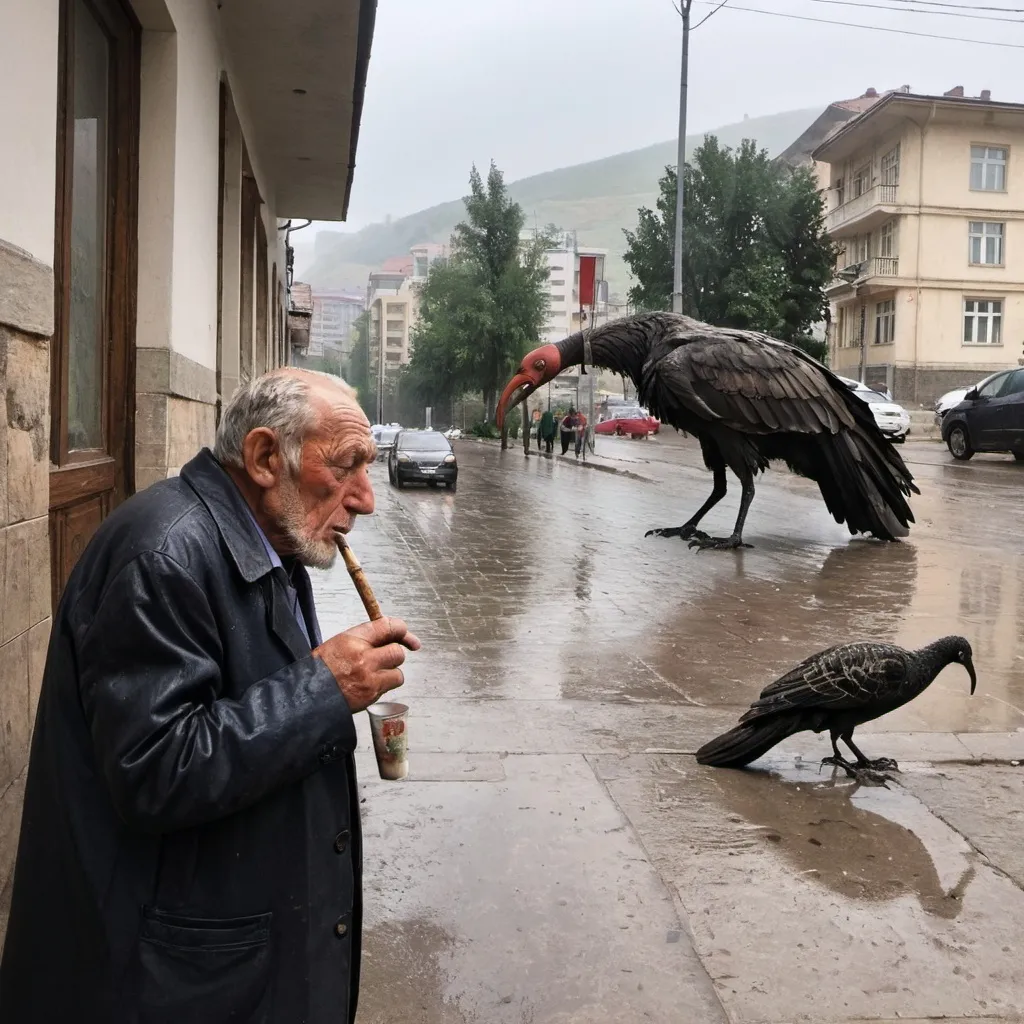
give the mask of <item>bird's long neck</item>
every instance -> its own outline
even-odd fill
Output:
[[[651,348],[651,337],[639,324],[627,320],[610,322],[589,332],[589,338],[591,349],[590,358],[595,366],[602,367],[631,378],[636,387],[640,389],[643,367]],[[562,367],[567,368],[584,362],[585,350],[584,342],[587,332],[579,332],[556,344],[561,356]]]
[[[946,637],[928,645],[917,651],[917,657],[921,666],[922,682],[926,687],[947,666],[957,660],[958,645],[950,642]]]

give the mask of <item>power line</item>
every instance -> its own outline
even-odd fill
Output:
[[[918,7],[896,7],[875,3],[866,3],[861,0],[812,0],[812,2],[849,7],[864,8],[890,11],[903,14],[914,13],[929,16],[950,16],[973,20],[982,20],[1024,25],[1024,21],[1017,18],[1002,17],[990,14],[967,13],[963,10],[928,10]]]
[[[1024,44],[1019,44],[1000,41],[957,37],[882,26],[853,23],[809,16],[744,7],[730,6],[728,10],[759,14],[828,25],[841,26],[907,36],[982,45],[987,45],[1005,48],[1024,49]],[[709,0],[693,0],[697,3],[707,4]]]
[[[916,4],[922,6],[929,6],[971,11],[991,11],[1003,13],[1024,13],[1024,9],[1017,9],[1000,7],[948,2],[944,0],[891,0],[891,2],[903,4]]]
[[[730,0],[721,0],[721,2],[715,9],[710,12],[693,27],[693,29],[698,28],[711,18],[715,14],[723,8]]]

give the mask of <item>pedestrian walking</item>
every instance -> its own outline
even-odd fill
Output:
[[[568,413],[560,422],[561,455],[567,454],[570,445],[574,443],[575,437],[576,413],[574,408],[570,406]]]
[[[549,409],[544,411],[541,420],[539,432],[539,436],[542,440],[544,445],[544,449],[547,454],[552,454],[554,442],[557,432],[557,427],[554,414]]]
[[[587,425],[587,417],[581,411],[576,413],[575,434],[575,456],[579,458],[585,441]]]
[[[90,1024],[256,1022],[263,1024],[342,1024],[355,1020],[360,969],[362,840],[354,762],[356,714],[402,683],[403,650],[421,646],[400,619],[382,619],[321,639],[307,567],[329,568],[337,553],[334,533],[375,510],[368,470],[376,450],[353,391],[338,378],[289,368],[256,379],[238,390],[223,412],[213,453],[205,449],[180,470],[129,499],[103,522],[79,559],[56,611],[38,706],[0,980],[0,1020],[29,1024],[74,1020]]]

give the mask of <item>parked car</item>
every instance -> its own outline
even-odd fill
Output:
[[[398,434],[388,457],[388,471],[390,483],[400,489],[410,482],[423,482],[432,488],[443,482],[449,491],[457,488],[458,464],[450,442],[441,432],[432,430],[402,430]]]
[[[462,429],[456,426],[451,426],[444,432],[444,436],[450,440],[461,439],[462,435]]]
[[[633,438],[645,438],[651,434],[657,434],[660,429],[660,422],[638,406],[611,407],[606,418],[596,424],[594,430],[599,434],[623,436],[628,435]]]
[[[955,459],[967,461],[977,452],[1011,452],[1018,461],[1024,461],[1024,368],[998,372],[968,391],[963,401],[944,416],[942,422],[942,437]]]
[[[888,399],[876,391],[866,388],[853,390],[856,396],[868,404],[877,425],[882,433],[893,442],[898,443],[904,442],[909,431],[911,422],[910,414],[900,405]]]
[[[935,424],[941,427],[942,421],[946,413],[961,403],[964,399],[971,386],[964,386],[952,390],[944,394],[937,399],[933,407],[935,415]],[[983,382],[979,382],[979,386]]]
[[[378,454],[378,461],[382,461],[386,459],[394,444],[396,438],[401,428],[398,426],[378,426],[371,427],[371,433],[377,446]]]

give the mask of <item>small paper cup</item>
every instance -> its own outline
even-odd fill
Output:
[[[371,729],[374,749],[381,779],[388,780],[401,780],[408,776],[407,722],[408,706],[394,702],[379,702],[367,708]]]

